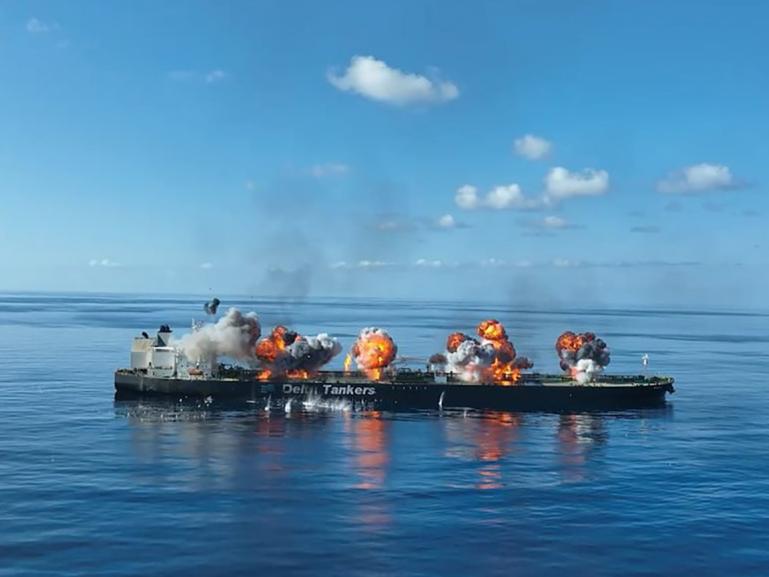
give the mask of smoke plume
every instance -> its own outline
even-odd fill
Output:
[[[593,381],[610,362],[610,353],[605,342],[594,334],[589,332],[576,334],[569,330],[560,335],[556,342],[555,347],[559,357],[561,369],[571,374],[574,379],[581,384]]]
[[[257,315],[252,312],[244,314],[235,308],[230,308],[225,315],[214,324],[206,324],[196,329],[173,344],[192,362],[205,362],[213,366],[221,356],[239,360],[254,361],[254,347],[261,334],[261,328]]]
[[[258,341],[255,350],[255,354],[265,369],[258,375],[262,380],[279,376],[287,376],[293,378],[307,378],[333,359],[342,349],[340,343],[334,338],[325,333],[306,337],[288,329],[284,326],[278,325],[273,330],[269,336]]]
[[[515,349],[508,337],[504,327],[499,321],[492,319],[481,322],[476,329],[480,340],[460,332],[453,333],[448,337],[445,354],[432,356],[430,361],[445,359],[446,370],[458,374],[463,380],[471,382],[485,382],[489,381],[510,383],[519,380],[521,370],[530,368],[534,365],[527,357],[518,357]]]

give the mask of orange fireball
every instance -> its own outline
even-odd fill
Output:
[[[516,358],[516,351],[513,345],[509,340],[504,326],[498,321],[494,319],[490,319],[481,322],[477,328],[477,333],[494,347],[495,353],[494,359],[490,366],[483,369],[483,379],[505,384],[513,384],[520,379],[521,369],[531,368],[533,364],[525,357]]]
[[[392,363],[397,353],[397,346],[391,336],[385,331],[381,329],[363,329],[352,347],[350,355],[354,358],[359,368],[364,371],[371,378],[377,380],[381,378],[382,370]],[[350,364],[345,363],[347,369]]]
[[[492,341],[498,341],[507,340],[507,335],[504,326],[498,321],[494,319],[490,319],[481,322],[477,328],[478,335],[485,339]]]
[[[463,341],[464,342],[471,339],[469,336],[463,333],[459,332],[454,332],[448,336],[446,350],[452,353],[456,351]]]
[[[259,340],[256,346],[255,354],[262,362],[273,363],[281,352],[285,350],[288,345],[295,340],[298,336],[282,325],[277,325],[273,330],[269,336]]]

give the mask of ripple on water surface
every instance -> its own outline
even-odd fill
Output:
[[[649,575],[695,573],[701,575],[765,575],[769,573],[769,466],[766,459],[769,423],[765,376],[769,370],[765,313],[717,311],[526,311],[481,304],[338,301],[287,303],[271,300],[237,303],[260,313],[266,325],[284,321],[307,333],[323,330],[350,336],[370,323],[389,327],[404,354],[425,357],[440,349],[448,330],[470,330],[482,318],[495,315],[505,324],[519,351],[534,359],[540,370],[556,370],[552,340],[564,329],[593,330],[606,337],[613,351],[613,372],[639,372],[641,354],[650,353],[653,369],[677,376],[677,391],[665,409],[581,414],[482,412],[454,410],[393,413],[355,410],[354,406],[317,403],[267,411],[262,406],[211,402],[115,401],[112,390],[112,370],[127,363],[129,342],[134,333],[168,322],[183,331],[200,307],[200,299],[71,295],[0,295],[0,575],[55,575],[81,573],[111,575],[245,574],[318,575],[563,575]]]

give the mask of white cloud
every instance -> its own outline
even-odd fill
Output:
[[[374,260],[367,260],[359,260],[356,264],[356,268],[368,269],[372,269],[393,266],[393,263],[388,262],[384,261]]]
[[[481,260],[478,265],[483,268],[527,268],[532,266],[531,261],[526,260],[508,261],[492,257],[490,258]]]
[[[350,167],[348,165],[341,163],[327,163],[323,164],[317,164],[311,167],[309,171],[312,176],[316,178],[322,178],[332,176],[340,176],[346,174],[350,171]]]
[[[219,82],[225,79],[227,75],[225,71],[218,69],[212,70],[206,73],[204,79],[205,83],[210,84]]]
[[[210,262],[204,262],[200,264],[200,268],[206,270],[211,269],[213,268],[213,264]]]
[[[538,208],[540,204],[538,200],[525,197],[519,184],[513,183],[508,185],[500,185],[493,188],[483,197],[479,197],[477,187],[470,185],[464,185],[457,189],[455,196],[455,202],[460,209],[471,210],[478,208],[486,208],[495,210],[512,209],[518,209],[522,210]]]
[[[485,201],[486,206],[495,209],[504,209],[514,207],[520,205],[524,200],[523,194],[518,184],[511,184],[506,186],[498,186],[492,189],[487,195]]]
[[[440,268],[444,266],[444,262],[440,260],[430,260],[421,258],[414,262],[415,267],[426,268]]]
[[[364,259],[353,263],[349,263],[345,261],[339,261],[331,264],[329,268],[339,270],[352,270],[356,269],[361,270],[370,270],[391,267],[396,265],[394,263],[385,261]]]
[[[685,167],[657,183],[658,192],[669,193],[693,193],[734,188],[737,184],[729,167],[715,164],[702,163]]]
[[[515,153],[528,159],[533,160],[541,159],[548,155],[552,147],[552,143],[544,138],[529,134],[514,140],[514,149]]]
[[[91,259],[88,264],[91,267],[102,267],[109,268],[122,266],[120,264],[111,260],[107,258],[101,259]]]
[[[585,169],[580,172],[572,172],[562,167],[553,167],[545,177],[545,196],[551,200],[559,200],[579,196],[597,196],[605,194],[608,190],[609,184],[609,175],[607,171],[603,170]]]
[[[352,58],[348,67],[341,76],[330,70],[327,76],[329,82],[341,91],[354,92],[376,101],[397,105],[405,105],[417,103],[435,103],[449,101],[458,97],[459,91],[455,84],[435,78],[431,79],[421,75],[406,72],[390,67],[384,62],[373,57],[356,55]]]
[[[436,224],[440,228],[447,229],[454,228],[457,224],[454,218],[451,214],[446,214],[439,217]]]
[[[60,28],[59,24],[55,22],[43,22],[37,18],[33,17],[26,22],[26,29],[29,33],[38,34],[42,34],[57,30],[61,29]]]
[[[550,229],[561,229],[566,228],[569,226],[567,221],[564,218],[556,216],[546,216],[543,220],[541,224],[544,227]]]
[[[455,201],[458,207],[467,210],[471,210],[477,208],[479,204],[478,192],[476,187],[471,185],[463,185],[457,189],[455,196]]]

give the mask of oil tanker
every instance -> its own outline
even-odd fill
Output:
[[[595,375],[589,379],[577,378],[570,374],[515,373],[515,379],[467,381],[466,376],[429,363],[424,370],[384,368],[375,372],[322,370],[297,372],[272,372],[217,363],[208,365],[191,364],[170,340],[171,330],[164,324],[154,339],[145,334],[133,340],[130,368],[118,369],[113,376],[118,398],[153,396],[177,398],[208,398],[220,400],[241,400],[269,407],[271,403],[302,402],[346,402],[356,406],[398,409],[435,408],[471,408],[475,409],[556,411],[621,409],[662,406],[666,401],[666,395],[674,392],[673,377],[647,376]]]

